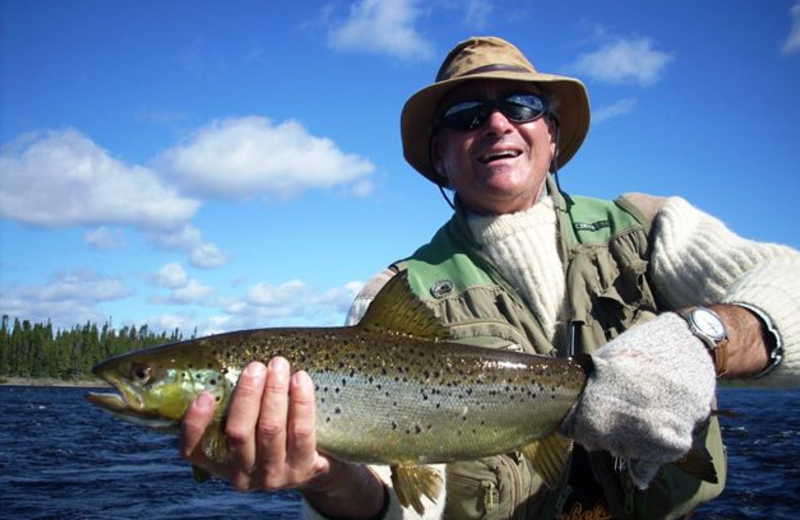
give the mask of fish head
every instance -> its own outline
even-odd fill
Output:
[[[111,358],[96,365],[92,370],[94,374],[111,385],[117,393],[90,393],[86,396],[89,401],[121,419],[154,429],[172,431],[177,429],[185,413],[195,398],[203,391],[210,392],[218,403],[226,402],[238,375],[227,373],[217,361],[202,355],[202,349],[193,349],[189,346],[177,344],[136,351]],[[220,417],[223,407],[217,406],[216,421]]]

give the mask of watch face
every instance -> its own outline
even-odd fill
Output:
[[[717,315],[706,309],[698,308],[693,311],[692,318],[697,328],[703,333],[713,338],[724,338],[726,335],[725,325]]]

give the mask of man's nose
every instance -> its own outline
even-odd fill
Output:
[[[513,123],[500,111],[498,107],[494,107],[490,113],[485,128],[485,133],[490,134],[502,134],[506,133],[514,128]]]

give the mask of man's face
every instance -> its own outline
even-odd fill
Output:
[[[556,149],[554,124],[545,116],[527,123],[515,123],[496,109],[483,126],[467,132],[443,127],[433,142],[433,159],[438,172],[448,179],[450,187],[455,190],[463,204],[470,210],[482,214],[500,214],[516,212],[529,208],[537,201],[544,187],[547,172]],[[492,100],[501,99],[511,94],[538,93],[535,86],[500,80],[473,81],[456,88],[445,96],[441,108],[445,110],[457,103],[474,100]]]

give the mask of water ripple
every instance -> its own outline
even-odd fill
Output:
[[[0,518],[11,520],[23,519],[74,520],[173,518],[206,520],[234,518],[245,520],[261,518],[292,520],[300,518],[297,494],[288,492],[243,494],[235,492],[229,484],[214,479],[203,484],[195,484],[188,465],[177,456],[177,439],[117,421],[93,407],[83,399],[84,389],[64,388],[0,387],[0,504]],[[728,451],[730,468],[727,488],[718,499],[702,507],[695,517],[713,520],[796,520],[800,511],[800,467],[796,462],[800,447],[800,391],[767,392],[736,389],[720,391],[720,408],[736,411],[740,417],[722,419],[723,432]]]

